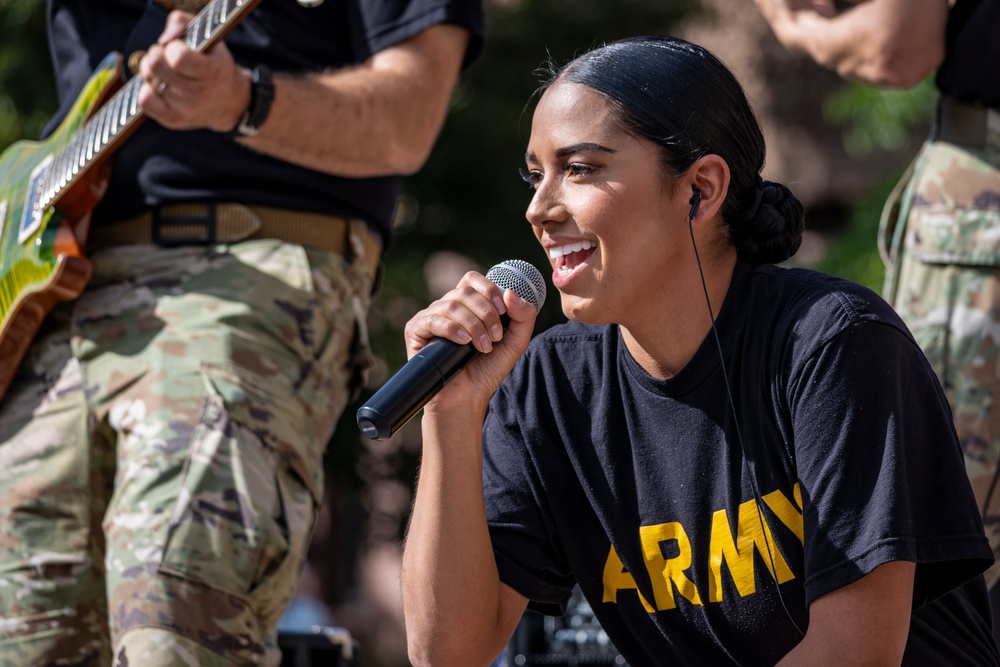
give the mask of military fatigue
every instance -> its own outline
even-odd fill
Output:
[[[370,360],[363,327],[372,281],[360,254],[350,265],[341,257],[270,239],[225,246],[165,249],[147,245],[110,248],[94,255],[95,274],[83,297],[58,307],[45,322],[0,410],[0,601],[8,615],[0,621],[0,665],[278,665],[275,628],[300,575],[323,486],[322,455],[335,423]]]
[[[995,555],[1000,559],[1000,489],[996,489],[1000,446],[1000,351],[1000,134],[991,128],[984,146],[974,148],[932,139],[926,143],[884,211],[880,241],[886,265],[885,296],[904,319],[938,375],[954,413],[956,429],[965,454],[967,469],[980,506],[985,508],[984,521]],[[987,573],[987,582],[992,586],[1000,577],[1000,562]]]

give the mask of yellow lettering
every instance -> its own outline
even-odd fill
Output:
[[[654,591],[654,599],[657,610],[671,609],[676,607],[673,591],[673,585],[681,595],[693,604],[702,605],[700,596],[694,584],[683,572],[691,567],[692,553],[689,539],[681,524],[676,521],[652,526],[640,526],[640,535],[645,563],[650,576]],[[670,542],[675,543],[679,551],[677,556],[665,559],[661,543]]]
[[[756,592],[754,564],[754,550],[766,555],[764,561],[771,576],[780,584],[795,577],[776,546],[774,538],[754,499],[739,505],[737,535],[734,541],[732,536],[726,510],[714,512],[709,549],[709,600],[716,603],[722,600],[722,565],[724,561],[740,596],[745,597]]]
[[[656,610],[649,604],[638,589],[633,577],[625,568],[612,544],[604,567],[603,578],[603,602],[611,602],[617,604],[617,596],[619,591],[626,590],[635,590],[645,610],[650,614]]]
[[[795,483],[793,490],[795,506],[779,489],[763,496],[763,500],[780,521],[797,536],[800,542],[804,542],[804,531],[802,506],[801,489],[800,483]]]

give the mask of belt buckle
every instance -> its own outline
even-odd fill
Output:
[[[214,243],[216,239],[216,207],[214,202],[207,202],[206,207],[206,214],[202,217],[186,215],[182,216],[163,216],[160,207],[152,209],[151,228],[152,241],[156,244],[167,247],[172,247],[188,245],[205,245]],[[164,236],[161,232],[162,228],[177,227],[189,227],[199,225],[204,226],[205,234],[199,237]]]

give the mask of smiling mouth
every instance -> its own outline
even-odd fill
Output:
[[[555,269],[562,273],[567,273],[571,272],[587,259],[593,252],[597,244],[589,240],[585,240],[549,249],[549,258],[555,260]]]

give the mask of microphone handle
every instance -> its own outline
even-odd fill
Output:
[[[371,439],[382,441],[387,439],[419,412],[444,386],[480,353],[472,344],[459,345],[444,338],[435,338],[419,351],[357,411],[357,422],[364,435]],[[507,330],[509,317],[505,314],[501,316],[502,329]]]

